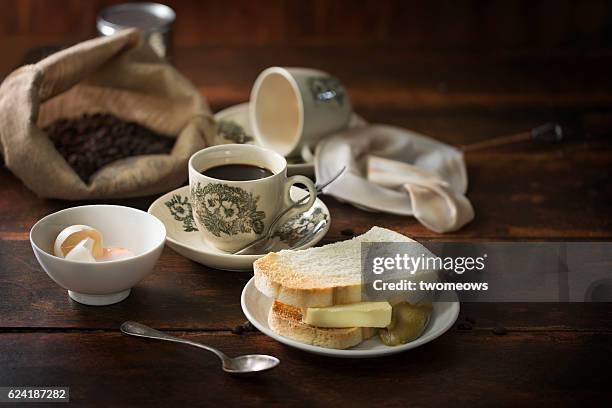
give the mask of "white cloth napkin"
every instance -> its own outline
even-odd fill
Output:
[[[462,152],[455,148],[409,130],[383,125],[373,125],[364,127],[349,129],[322,140],[316,147],[314,164],[317,180],[324,182],[334,176],[346,165],[347,169],[341,177],[323,190],[325,194],[331,195],[340,200],[349,202],[360,208],[402,215],[413,215],[426,227],[436,232],[448,232],[457,230],[474,218],[474,210],[465,195],[467,188],[467,173]]]

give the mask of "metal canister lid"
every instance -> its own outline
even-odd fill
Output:
[[[119,30],[127,28],[138,28],[144,31],[154,31],[163,33],[169,30],[176,17],[176,15],[173,9],[165,5],[157,3],[126,3],[112,6],[102,10],[97,17],[97,28],[99,33],[103,35],[111,35]]]
[[[175,12],[169,7],[165,5],[157,3],[125,3],[106,8],[100,12],[97,18],[97,29],[100,34],[105,36],[109,36],[120,30],[128,28],[137,28],[143,31],[145,40],[157,55],[167,59],[171,56],[172,50],[172,26],[176,16]]]

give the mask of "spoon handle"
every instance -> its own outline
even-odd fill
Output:
[[[464,152],[468,152],[495,147],[531,140],[538,142],[553,143],[561,142],[563,140],[565,131],[561,125],[557,123],[546,123],[546,124],[536,127],[531,130],[507,136],[498,137],[462,146],[461,148]]]
[[[154,329],[143,324],[131,321],[126,321],[120,326],[120,330],[125,334],[133,336],[167,341],[189,345],[203,349],[211,352],[218,356],[223,361],[229,360],[229,357],[220,351],[216,349],[197,342],[195,342],[170,335]]]
[[[240,249],[233,252],[232,255],[240,255],[244,253],[249,249],[269,239],[272,231],[274,232],[276,225],[285,214],[297,206],[303,204],[309,198],[308,194],[297,201],[277,215],[270,224],[267,229],[263,232],[261,236]],[[316,186],[317,196],[322,193],[323,189],[339,178],[343,174],[346,169],[346,166],[343,166],[341,170],[333,177],[324,183],[320,185]]]

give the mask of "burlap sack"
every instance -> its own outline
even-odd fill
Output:
[[[103,37],[84,42],[54,54],[36,64],[22,67],[12,73],[0,86],[0,143],[6,165],[32,190],[41,197],[76,199],[133,197],[165,192],[182,184],[187,179],[187,163],[190,155],[206,146],[206,139],[211,140],[214,136],[214,119],[206,102],[195,87],[171,66],[160,59],[143,43],[137,31],[128,30],[111,37]],[[114,162],[98,171],[87,184],[81,180],[59,153],[41,129],[59,118],[72,118],[95,112],[110,113],[125,120],[137,122],[161,134],[171,135],[177,139],[170,155],[138,156]]]

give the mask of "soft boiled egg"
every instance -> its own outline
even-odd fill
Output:
[[[101,232],[87,225],[73,225],[66,228],[59,233],[54,244],[54,255],[67,260],[86,262],[98,262],[111,261],[129,258],[134,256],[133,252],[127,249],[120,247],[114,247],[104,248]]]
[[[68,253],[70,252],[78,245],[89,238],[93,241],[91,248],[91,255],[95,258],[101,257],[103,254],[103,245],[101,233],[92,227],[85,225],[73,225],[66,228],[59,233],[55,241],[54,248],[54,255],[62,258],[66,258]],[[83,244],[79,251],[89,248]]]
[[[97,261],[102,262],[107,261],[111,261],[129,258],[134,256],[133,252],[127,249],[120,247],[111,247],[107,248],[103,248],[103,255],[99,258],[97,258]]]

